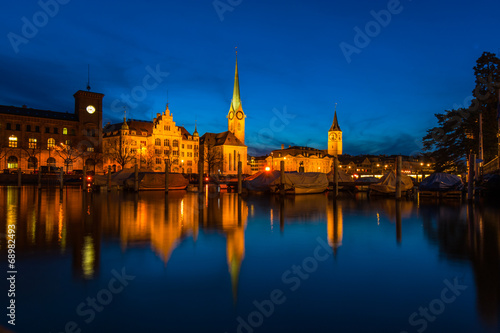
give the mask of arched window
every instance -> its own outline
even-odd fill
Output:
[[[55,158],[51,157],[50,156],[47,160],[47,162],[46,162],[48,167],[54,167],[56,166],[56,162]]]
[[[18,158],[15,156],[10,156],[7,161],[8,167],[10,169],[17,169],[18,167]]]
[[[30,157],[28,160],[28,169],[36,169],[38,166],[38,161],[36,157]]]
[[[9,147],[14,148],[18,147],[17,146],[17,142],[18,144],[17,140],[18,140],[16,136],[12,135],[9,138]]]
[[[94,159],[90,158],[88,158],[85,162],[85,166],[87,166],[87,170],[91,169],[89,168],[93,168],[95,167],[95,163]]]
[[[55,147],[55,139],[53,138],[49,138],[47,142],[47,148],[50,148]]]
[[[157,146],[161,146],[161,141],[158,137],[156,140],[155,138],[155,145]]]

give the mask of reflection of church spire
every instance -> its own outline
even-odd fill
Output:
[[[227,259],[229,271],[231,279],[233,298],[235,304],[237,300],[238,287],[239,275],[242,262],[244,255],[245,249],[244,230],[243,226],[229,232],[227,236]]]

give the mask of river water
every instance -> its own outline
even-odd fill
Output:
[[[330,194],[291,196],[248,195],[240,197],[233,193],[208,193],[201,196],[195,193],[177,192],[106,193],[83,193],[77,189],[45,189],[40,192],[33,188],[0,187],[0,240],[3,276],[8,277],[7,254],[9,229],[15,229],[15,297],[8,297],[9,284],[4,281],[1,296],[3,312],[1,325],[14,332],[335,332],[498,332],[500,316],[500,205],[481,201],[476,203],[407,201],[346,196],[334,201]],[[8,324],[7,307],[11,298],[15,299],[15,326]]]

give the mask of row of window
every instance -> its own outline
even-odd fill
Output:
[[[164,160],[160,158],[156,158],[155,161],[156,164],[162,164],[165,162],[163,162]],[[192,166],[193,164],[193,162],[191,161],[186,161],[186,165],[188,166]],[[179,160],[175,160],[174,159],[173,164],[177,165],[179,164]],[[182,160],[181,163],[183,164]]]
[[[28,148],[31,149],[35,149],[39,148],[39,143],[37,138],[29,138],[28,143]],[[8,147],[13,148],[17,148],[18,146],[18,138],[13,135],[9,137]],[[47,141],[47,148],[52,148],[56,146],[56,142],[54,138],[49,138]],[[65,145],[71,145],[73,141],[69,140],[65,140]],[[94,151],[94,147],[88,147],[86,151],[90,152]]]

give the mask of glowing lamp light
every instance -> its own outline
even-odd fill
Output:
[[[207,177],[206,176],[205,181],[208,181],[210,179]]]
[[[271,169],[268,165],[266,168],[265,166],[265,171],[267,171],[267,172],[271,170]]]
[[[92,177],[91,176],[87,176],[87,180],[90,181],[91,181]]]

